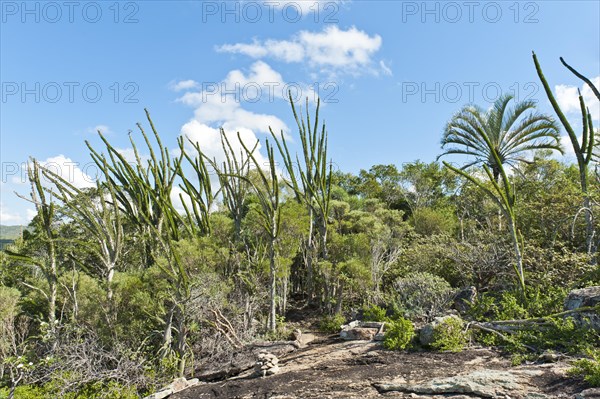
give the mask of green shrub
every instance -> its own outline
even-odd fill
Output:
[[[335,333],[339,332],[342,326],[345,322],[345,318],[340,314],[336,314],[332,316],[327,316],[323,318],[319,324],[319,328],[322,332]]]
[[[492,293],[485,293],[479,296],[469,313],[475,319],[481,321],[504,320],[523,319],[531,317],[543,317],[553,313],[557,313],[561,311],[564,300],[567,290],[563,287],[527,287],[526,295],[527,299],[524,303],[519,292],[507,291],[501,293],[500,295]]]
[[[404,278],[398,278],[394,284],[396,306],[404,310],[406,316],[419,318],[424,317],[431,319],[440,314],[449,307],[454,295],[454,291],[448,282],[442,278],[426,272],[423,273],[419,272]]]
[[[387,350],[403,350],[410,344],[415,335],[414,327],[411,321],[403,318],[399,318],[389,323],[388,322],[383,345]]]
[[[461,318],[455,317],[448,317],[434,327],[433,332],[433,340],[430,347],[440,351],[444,351],[459,352],[463,350],[467,343],[468,336],[464,329],[464,324]]]
[[[384,322],[389,320],[386,314],[386,310],[376,305],[369,307],[363,307],[363,320],[366,321]]]
[[[594,387],[600,387],[600,352],[597,350],[593,351],[589,351],[589,356],[592,358],[586,358],[577,360],[573,363],[573,367],[568,370],[568,374],[575,376],[579,376],[583,378],[587,383]]]

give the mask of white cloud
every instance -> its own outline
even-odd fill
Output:
[[[182,135],[194,143],[197,143],[205,155],[214,160],[219,164],[225,161],[225,156],[222,148],[220,130],[212,127],[200,122],[196,119],[194,119],[184,125],[181,130]],[[227,138],[236,156],[240,155],[244,153],[243,148],[237,136],[238,131],[242,142],[248,149],[253,149],[257,141],[256,135],[253,130],[240,126],[234,129],[224,129]],[[268,165],[268,160],[260,152],[262,145],[259,143],[254,154],[257,161],[260,165]]]
[[[600,121],[600,102],[587,84],[583,84],[581,88],[575,86],[563,85],[555,85],[555,91],[556,99],[563,112],[576,115],[580,117],[581,114],[578,96],[578,89],[580,90],[586,105],[589,109],[594,121]],[[600,75],[598,77],[591,79],[592,82],[597,88],[600,87]]]
[[[75,162],[69,158],[61,154],[60,155],[53,157],[47,159],[39,162],[41,166],[57,174],[78,188],[86,188],[95,186],[95,182],[94,178],[88,175],[79,167],[79,163]]]
[[[112,132],[109,126],[101,124],[100,124],[93,127],[88,127],[85,131],[86,134],[96,135],[99,130],[103,135],[108,135],[112,134]]]
[[[269,126],[276,132],[289,130],[286,125],[281,119],[273,115],[252,112],[242,108],[242,103],[259,101],[270,102],[283,97],[286,84],[281,75],[267,64],[261,61],[256,61],[247,73],[240,70],[230,71],[222,81],[204,85],[203,91],[186,93],[177,100],[195,108],[195,120],[208,127],[212,125],[222,127],[228,132],[232,131],[234,133],[241,129],[247,129],[254,132],[269,133]]]
[[[343,72],[358,74],[365,72],[374,72],[373,63],[373,55],[381,48],[382,40],[379,35],[371,36],[365,32],[353,27],[343,31],[334,25],[326,27],[322,32],[301,31],[290,40],[277,40],[269,39],[262,42],[256,39],[250,44],[241,43],[220,45],[216,51],[231,53],[243,54],[255,58],[264,58],[268,57],[288,63],[294,62],[298,63],[303,62],[314,68],[319,68],[328,73]],[[385,72],[390,69],[380,62],[380,67]]]
[[[0,203],[0,224],[11,225],[18,224],[22,222],[22,218],[19,214],[11,212],[3,203]]]
[[[135,154],[135,152],[133,148],[116,148],[116,150],[120,155],[124,157],[127,162],[131,165],[137,165],[137,160]],[[145,154],[142,154],[138,152],[139,157],[143,164],[146,164],[147,162],[150,158],[150,156]]]
[[[29,208],[25,210],[26,212],[26,220],[28,224],[37,214],[37,211],[33,209],[29,209]]]
[[[183,80],[177,82],[173,81],[169,83],[169,88],[174,91],[178,91],[187,90],[199,87],[199,83],[193,80]]]

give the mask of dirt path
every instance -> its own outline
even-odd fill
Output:
[[[510,361],[487,349],[473,349],[459,353],[413,352],[392,352],[384,350],[379,343],[363,341],[345,341],[317,338],[305,347],[280,359],[281,373],[263,378],[255,378],[250,371],[229,380],[215,383],[202,384],[170,397],[176,399],[226,398],[263,398],[284,399],[307,398],[359,398],[363,399],[392,397],[401,398],[441,398],[508,397],[500,389],[489,396],[475,389],[472,393],[443,395],[403,392],[380,392],[378,384],[409,384],[425,382],[435,386],[446,384],[445,380],[438,381],[434,379],[463,375],[491,373],[491,378],[513,376],[517,379],[507,385],[512,399],[571,398],[586,387],[579,382],[566,377],[565,371],[568,366],[563,363],[546,364],[529,366],[511,367]],[[485,378],[480,384],[487,385]],[[518,388],[510,388],[515,384]]]

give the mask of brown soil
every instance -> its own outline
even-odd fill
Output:
[[[392,398],[425,398],[444,397],[461,398],[476,397],[463,395],[439,396],[431,395],[420,396],[408,393],[392,392],[381,394],[373,387],[373,383],[418,382],[438,377],[450,377],[458,374],[482,369],[503,370],[514,370],[508,359],[489,349],[472,349],[458,353],[418,352],[393,352],[384,350],[380,343],[363,341],[344,341],[331,337],[320,337],[311,342],[304,348],[280,358],[281,372],[276,375],[260,378],[254,377],[251,370],[225,381],[210,383],[204,383],[173,395],[173,399],[230,398],[271,398],[276,399],[311,398]],[[518,369],[534,369],[544,372],[528,381],[537,391],[553,398],[569,398],[586,388],[581,382],[567,377],[565,373],[568,366],[565,362],[522,366]]]

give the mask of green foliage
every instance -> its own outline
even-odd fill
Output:
[[[41,386],[31,385],[23,385],[17,387],[14,394],[14,398],[19,399],[54,399],[58,397],[57,394],[60,394],[61,399],[138,399],[140,396],[134,387],[129,386],[125,386],[113,381],[104,383],[102,382],[96,382],[88,384],[76,392],[61,393],[62,382],[55,380],[47,383]],[[9,388],[0,389],[0,399],[8,398]]]
[[[583,353],[592,349],[600,343],[599,334],[588,326],[581,326],[571,317],[565,318],[549,318],[547,322],[537,327],[528,328],[518,332],[514,338],[516,342],[513,351],[520,351],[522,345],[528,345],[539,350],[551,349],[572,354]]]
[[[394,299],[397,306],[405,312],[408,316],[417,318],[424,317],[431,319],[449,307],[454,291],[448,282],[442,278],[428,273],[417,272],[406,277],[398,279],[394,284]]]
[[[573,362],[573,367],[568,370],[568,374],[575,376],[583,377],[584,381],[594,387],[600,387],[600,351],[596,350],[588,351],[589,358],[585,358],[579,359]]]
[[[384,347],[389,350],[403,350],[408,346],[416,335],[413,324],[410,320],[400,317],[395,320],[387,324],[386,327],[385,337],[383,343]]]
[[[452,209],[435,209],[427,207],[413,210],[410,220],[415,228],[415,232],[424,236],[430,236],[438,234],[445,234],[452,235],[457,227],[457,222],[456,217]]]
[[[447,317],[440,323],[435,326],[433,332],[433,340],[430,347],[440,351],[445,351],[458,352],[462,351],[467,344],[468,340],[468,335],[465,330],[464,322],[459,317]]]
[[[386,315],[386,309],[380,307],[376,305],[368,307],[367,306],[363,307],[363,321],[370,321],[383,322],[389,320]]]
[[[479,321],[508,320],[523,319],[534,317],[542,317],[553,313],[557,313],[561,311],[567,289],[565,287],[547,286],[528,286],[526,293],[526,301],[523,301],[520,293],[513,291],[506,291],[499,293],[493,293],[489,292],[481,294],[477,299],[471,308],[469,313],[472,318]]]
[[[333,333],[338,333],[340,330],[342,325],[345,323],[346,319],[340,314],[336,314],[332,316],[325,316],[319,324],[319,328],[322,332]]]

